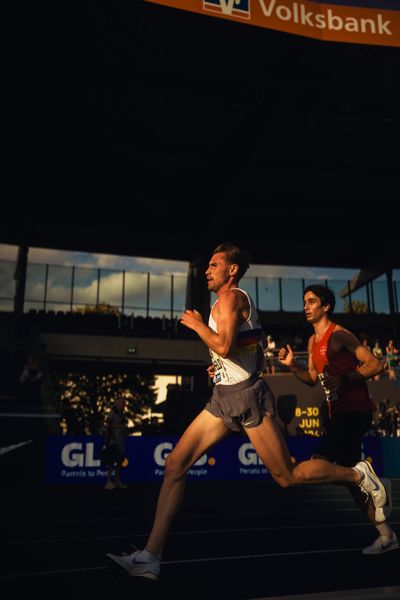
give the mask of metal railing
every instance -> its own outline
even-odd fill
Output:
[[[158,274],[84,267],[29,263],[27,271],[24,311],[28,313],[29,309],[71,312],[86,307],[112,307],[120,314],[135,314],[135,316],[165,316],[172,318],[178,317],[185,308],[188,274]],[[274,311],[301,312],[303,308],[302,304],[303,292],[308,285],[317,283],[329,285],[335,293],[337,302],[335,313],[358,312],[381,314],[390,314],[387,281],[375,281],[342,300],[338,293],[350,282],[343,280],[299,279],[260,277],[244,277],[239,284],[254,298],[259,311]],[[0,310],[13,310],[13,302],[15,291],[14,278],[15,262],[0,259]],[[399,313],[400,281],[393,281],[395,309]]]

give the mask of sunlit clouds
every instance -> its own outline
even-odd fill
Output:
[[[29,249],[28,260],[31,263],[35,263],[71,266],[88,267],[143,272],[173,274],[185,274],[188,272],[189,262],[139,257],[134,257],[106,254],[88,253],[84,252],[37,248],[32,247]],[[0,259],[16,261],[18,248],[15,246],[4,244],[0,244]]]

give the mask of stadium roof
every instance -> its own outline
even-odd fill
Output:
[[[69,213],[36,214],[26,219],[13,220],[3,218],[0,224],[0,242],[19,244],[24,241],[31,246],[159,258],[182,260],[208,259],[213,248],[223,241],[231,241],[247,249],[251,256],[251,262],[262,264],[303,265],[328,267],[373,268],[384,271],[400,267],[398,237],[393,234],[393,221],[389,220],[385,232],[392,231],[392,236],[382,234],[382,220],[375,216],[368,226],[358,225],[356,215],[346,214],[343,209],[328,212],[318,207],[314,209],[307,207],[302,210],[271,208],[263,212],[244,205],[241,209],[227,206],[204,208],[191,205],[183,216],[171,213],[155,214],[150,208],[147,214],[142,210],[120,209],[117,216],[94,206],[90,221],[77,210]]]
[[[190,260],[207,254],[218,242],[231,240],[248,248],[255,263],[354,267],[400,267],[397,223],[393,216],[400,189],[398,154],[400,97],[396,86],[399,49],[323,42],[140,2],[104,5],[96,2],[71,10],[62,62],[44,47],[42,52],[61,76],[61,87],[55,103],[32,99],[31,125],[41,142],[31,148],[32,170],[20,173],[31,207],[22,211],[19,198],[0,224],[0,242],[19,243],[23,238],[31,245]],[[35,86],[51,92],[50,70],[35,71]]]

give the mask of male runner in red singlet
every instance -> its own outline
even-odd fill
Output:
[[[238,283],[250,265],[246,254],[233,244],[221,244],[214,251],[206,273],[208,289],[216,293],[217,300],[212,307],[208,325],[203,323],[202,316],[195,310],[186,310],[181,319],[182,324],[196,332],[210,350],[215,384],[212,397],[205,407],[188,427],[166,460],[164,478],[160,492],[153,527],[144,550],[122,555],[106,554],[109,558],[131,576],[140,576],[157,580],[160,569],[160,560],[169,529],[182,501],[187,473],[193,464],[214,445],[232,431],[244,430],[257,453],[276,481],[283,487],[305,483],[328,483],[340,481],[358,486],[372,496],[376,511],[385,505],[386,499],[385,488],[367,462],[360,462],[354,468],[344,467],[322,460],[311,460],[295,465],[291,461],[291,457],[275,417],[274,397],[260,374],[264,367],[262,346],[267,346],[255,305],[249,295],[238,287]]]
[[[304,292],[304,309],[307,320],[313,325],[314,334],[310,337],[308,347],[309,355],[308,370],[301,369],[294,359],[292,347],[281,348],[278,355],[279,360],[291,370],[298,379],[309,385],[314,385],[320,380],[323,386],[328,404],[329,418],[326,425],[326,435],[321,438],[321,442],[314,458],[323,458],[344,466],[354,466],[361,458],[362,438],[372,425],[372,413],[377,409],[369,396],[366,380],[382,372],[383,365],[353,334],[328,319],[335,306],[335,297],[330,288],[320,285],[309,285]],[[385,521],[391,509],[390,480],[384,480],[387,497],[386,507],[376,508],[370,498],[366,499],[364,495],[357,486],[348,486],[357,503],[377,529],[380,535],[372,545],[363,549],[363,554],[379,554],[399,547],[397,536]]]

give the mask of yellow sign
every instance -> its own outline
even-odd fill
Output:
[[[319,407],[315,406],[307,406],[303,408],[297,407],[295,410],[295,418],[296,430],[299,434],[299,428],[305,434],[309,435],[318,436],[321,434],[320,411]]]

